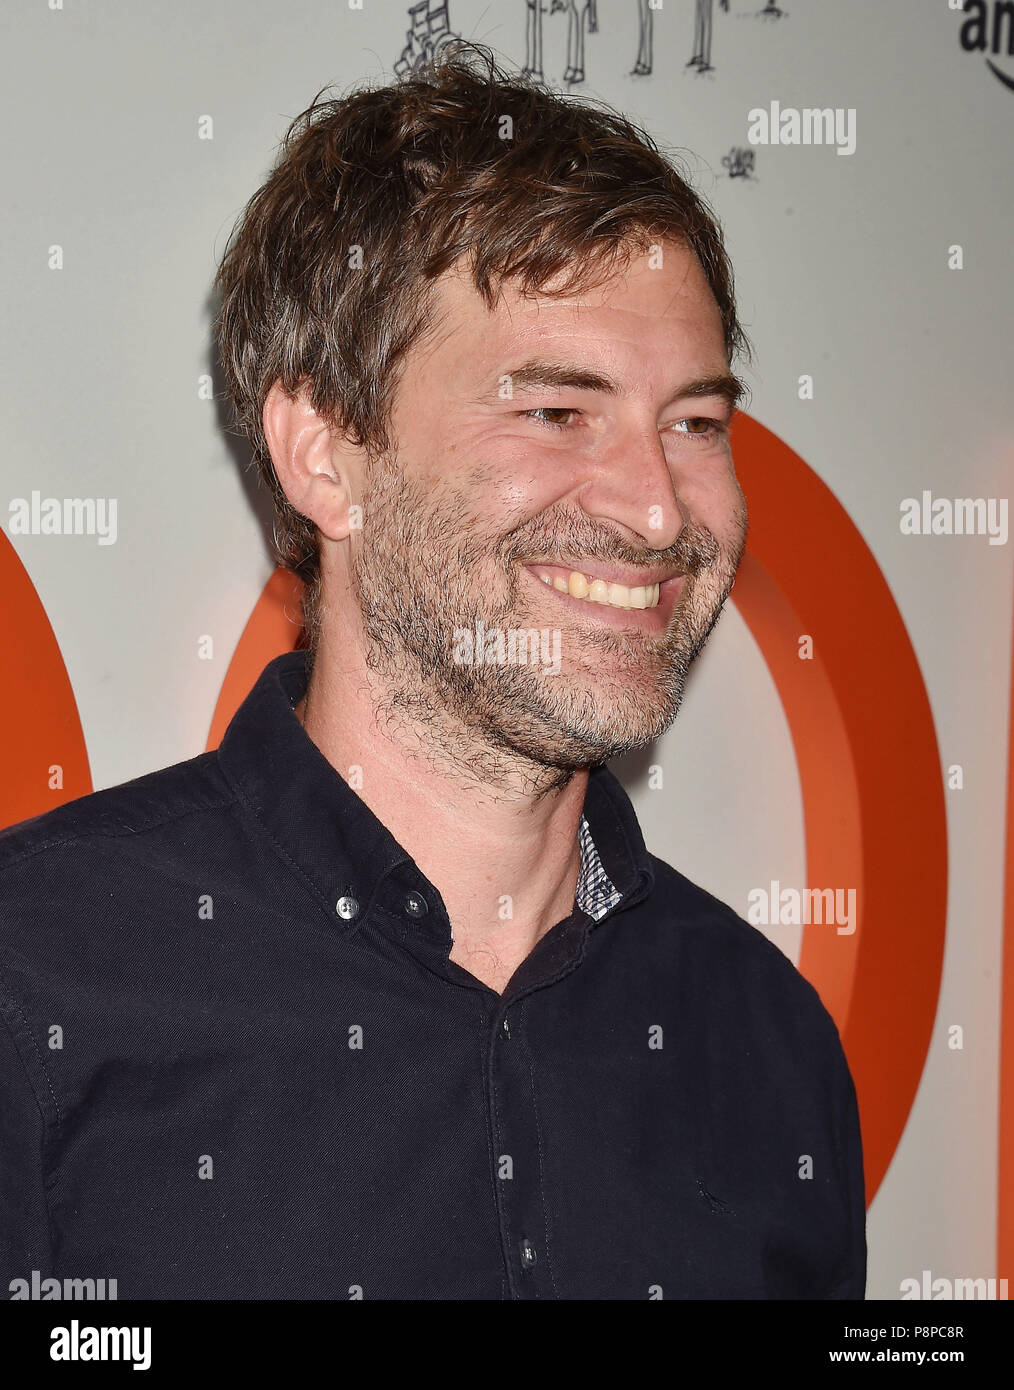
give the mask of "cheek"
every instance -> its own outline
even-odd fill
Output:
[[[507,521],[516,523],[531,516],[544,509],[546,489],[535,477],[512,475],[498,479],[494,485],[492,495],[496,513]]]
[[[485,486],[489,505],[506,525],[505,529],[518,525],[551,507],[574,488],[575,479],[560,457],[542,457],[529,446],[520,449],[516,440],[489,440],[486,453],[488,462],[477,472],[477,481]]]
[[[730,461],[725,457],[715,461],[713,466],[689,471],[682,481],[677,478],[677,493],[685,501],[694,517],[707,526],[716,536],[733,534],[740,530],[745,520],[745,500]]]

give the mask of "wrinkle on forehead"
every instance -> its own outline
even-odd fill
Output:
[[[492,310],[475,287],[465,260],[460,261],[431,286],[428,329],[412,347],[401,367],[430,377],[430,386],[443,375],[450,390],[482,363],[487,370],[508,354],[535,349],[538,356],[546,344],[580,338],[580,344],[605,364],[618,364],[617,351],[642,348],[645,332],[669,328],[674,339],[660,348],[681,355],[683,341],[695,359],[703,346],[707,360],[694,365],[716,371],[726,359],[721,312],[694,251],[679,242],[663,243],[663,267],[652,268],[647,254],[632,256],[626,266],[601,283],[574,295],[526,294],[517,284],[505,283]]]

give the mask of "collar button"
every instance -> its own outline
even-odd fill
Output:
[[[353,920],[358,916],[360,909],[360,905],[357,899],[351,896],[343,896],[336,902],[336,910],[339,916],[344,920],[349,921]]]
[[[425,898],[420,894],[411,891],[404,899],[404,910],[408,916],[418,919],[424,917],[428,912],[428,905]]]

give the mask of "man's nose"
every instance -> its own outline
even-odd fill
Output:
[[[579,503],[588,515],[619,523],[635,533],[654,549],[663,550],[673,545],[690,519],[684,512],[677,494],[673,474],[657,430],[628,430],[600,452],[590,467],[590,476],[579,492]]]

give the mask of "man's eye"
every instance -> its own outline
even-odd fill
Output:
[[[689,417],[675,422],[671,428],[672,432],[684,435],[691,438],[702,440],[711,440],[725,428],[720,422],[706,417]]]
[[[531,418],[549,428],[564,428],[572,422],[572,417],[576,416],[578,412],[574,409],[544,407],[522,412],[526,418]],[[562,419],[553,417],[568,417]]]

